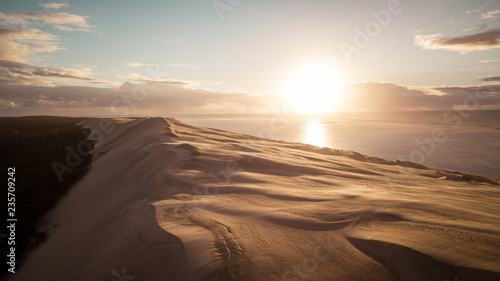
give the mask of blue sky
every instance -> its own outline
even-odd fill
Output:
[[[171,81],[184,81],[189,90],[199,89],[206,95],[245,93],[249,95],[272,95],[283,90],[288,79],[295,70],[310,62],[322,62],[336,69],[344,83],[359,83],[369,81],[377,83],[390,83],[409,89],[421,89],[424,93],[435,92],[437,87],[465,87],[484,84],[482,78],[500,76],[500,1],[412,1],[408,0],[354,1],[318,1],[279,0],[271,1],[226,0],[206,1],[197,0],[95,1],[8,1],[0,2],[0,27],[10,35],[0,39],[6,44],[26,45],[32,51],[13,55],[5,52],[1,59],[30,65],[4,67],[2,83],[6,88],[33,87],[97,87],[111,90],[123,88],[124,83],[142,83],[146,80]],[[374,22],[378,24],[366,46],[356,46],[356,37]],[[391,15],[384,25],[377,22],[373,14],[387,14]],[[357,49],[356,53],[347,56],[341,48],[347,44]],[[3,103],[6,111],[12,112],[6,104],[13,102],[19,105],[10,94]],[[29,69],[30,77],[17,74],[24,68]],[[389,5],[397,6],[398,13],[390,13]],[[43,38],[32,33],[33,29],[44,33]],[[74,16],[68,20],[62,19],[61,14]],[[210,108],[225,108],[209,106],[203,111],[210,112]],[[65,75],[51,75],[58,71]],[[59,101],[66,99],[58,94]],[[159,75],[150,75],[152,70]],[[47,34],[58,37],[49,38]]]

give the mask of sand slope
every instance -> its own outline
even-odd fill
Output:
[[[154,118],[114,119],[115,128],[106,134],[93,152],[94,161],[88,175],[72,189],[49,216],[54,227],[47,242],[33,252],[22,269],[11,280],[343,280],[455,280],[500,280],[500,188],[496,180],[424,168],[408,163],[396,163],[351,152],[317,148],[309,145],[268,140],[212,129],[190,126],[172,119]],[[85,126],[98,131],[99,119],[85,121]]]

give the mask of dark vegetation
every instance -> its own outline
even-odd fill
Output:
[[[86,130],[75,124],[84,119],[75,118],[36,116],[37,117],[12,117],[0,118],[0,150],[1,154],[0,187],[1,212],[0,235],[1,259],[0,276],[4,276],[7,271],[7,251],[11,246],[7,245],[9,231],[6,227],[7,221],[7,194],[8,190],[7,177],[8,167],[15,167],[15,189],[16,217],[16,271],[20,269],[21,261],[28,251],[44,241],[46,234],[37,229],[44,214],[55,205],[58,200],[67,193],[68,189],[84,176],[90,165],[91,155],[84,155],[80,164],[73,168],[71,172],[64,173],[62,183],[58,180],[57,176],[51,165],[55,161],[66,165],[67,146],[71,147],[75,152],[77,144],[85,139]]]

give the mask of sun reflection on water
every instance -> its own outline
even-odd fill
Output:
[[[305,125],[304,137],[304,141],[303,142],[313,145],[321,147],[325,147],[328,146],[324,124],[316,120],[308,120]]]

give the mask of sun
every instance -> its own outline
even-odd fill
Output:
[[[338,71],[330,65],[319,63],[315,63],[304,66],[292,74],[289,79],[283,92],[283,97],[288,107],[288,112],[299,113],[323,113],[337,111],[341,101],[342,95],[341,79]]]

